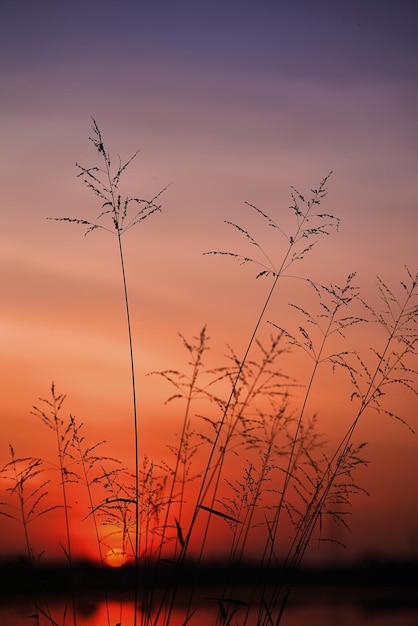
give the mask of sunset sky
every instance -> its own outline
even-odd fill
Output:
[[[272,301],[260,329],[260,340],[273,332],[269,321],[292,330],[299,325],[287,303],[316,308],[302,276],[324,284],[342,284],[352,271],[364,299],[378,307],[377,274],[400,296],[407,266],[413,275],[417,272],[418,186],[418,7],[415,0],[346,0],[176,1],[66,2],[21,0],[4,3],[0,25],[1,189],[0,269],[1,285],[0,466],[9,461],[9,442],[18,454],[54,459],[52,433],[29,412],[40,396],[47,399],[53,380],[58,393],[67,394],[64,410],[84,423],[89,441],[107,440],[106,453],[132,466],[133,449],[129,354],[116,238],[101,230],[85,235],[80,226],[45,219],[64,216],[96,220],[101,203],[82,183],[75,164],[98,165],[98,154],[91,142],[91,115],[97,120],[111,156],[126,160],[139,148],[138,156],[126,171],[123,191],[147,199],[170,185],[159,199],[163,210],[129,231],[124,239],[136,353],[142,455],[165,460],[182,420],[175,421],[178,405],[164,403],[173,391],[162,378],[145,376],[152,371],[187,368],[187,356],[177,333],[191,340],[206,323],[211,349],[204,362],[209,368],[223,365],[228,343],[242,357],[271,284],[271,277],[256,279],[257,267],[239,264],[231,258],[203,255],[216,250],[255,254],[248,241],[224,220],[237,223],[257,240],[278,264],[286,244],[247,203],[258,206],[289,234],[294,226],[291,198],[292,185],[306,197],[332,169],[321,210],[341,218],[339,230],[321,239],[303,261],[293,266]],[[357,475],[359,484],[372,494],[354,497],[349,534],[339,530],[350,554],[369,552],[418,555],[418,439],[405,426],[385,416],[370,414],[360,423],[357,441],[369,441],[365,454],[371,463]],[[329,367],[319,379],[308,411],[316,412],[332,451],[353,417],[350,389],[333,379]],[[416,396],[396,390],[391,404],[414,429],[418,429]],[[0,554],[21,550],[20,529],[0,516]],[[381,350],[382,336],[367,326],[348,349]],[[306,385],[308,368],[301,352],[279,366]],[[45,541],[50,554],[59,553],[58,540],[37,524],[38,550]]]

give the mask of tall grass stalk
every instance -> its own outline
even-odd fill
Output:
[[[316,243],[315,238],[321,235],[328,235],[334,227],[338,229],[339,220],[333,215],[315,212],[325,197],[327,192],[326,186],[331,173],[321,181],[318,189],[313,189],[311,199],[306,200],[295,188],[292,193],[292,203],[290,207],[294,213],[296,224],[294,231],[289,235],[270,217],[255,206],[249,204],[266,222],[268,227],[275,229],[286,242],[285,248],[281,260],[275,264],[254,237],[246,230],[240,226],[231,222],[226,222],[246,238],[261,254],[264,260],[260,260],[233,252],[218,251],[210,252],[205,254],[225,255],[235,258],[241,265],[249,263],[256,265],[259,269],[256,278],[272,276],[273,280],[256,321],[232,386],[225,410],[208,459],[196,504],[190,531],[191,532],[198,512],[213,479],[212,463],[216,452],[220,436],[224,428],[230,405],[232,401],[246,362],[279,281],[286,271],[295,263],[304,259],[307,253],[311,251]],[[219,459],[215,464],[215,469],[221,461],[226,448],[222,449]]]
[[[229,381],[234,390],[233,400],[229,397],[228,418],[224,423],[224,431],[221,444],[223,450],[230,450],[233,439],[237,434],[243,439],[242,444],[247,446],[250,441],[254,442],[254,436],[253,432],[256,427],[256,419],[247,418],[246,413],[249,408],[257,406],[257,400],[261,398],[270,402],[270,408],[277,418],[276,425],[285,412],[286,402],[278,410],[274,401],[278,396],[286,401],[288,391],[293,384],[286,375],[281,372],[276,363],[286,351],[281,342],[282,334],[270,338],[270,344],[268,348],[264,347],[259,340],[255,339],[255,343],[260,351],[260,359],[247,359],[243,367],[234,351],[230,349],[232,366],[220,369],[221,374]],[[226,455],[222,454],[219,459],[209,511],[214,511],[216,506],[217,494],[220,487]],[[200,550],[199,559],[202,559],[210,524],[206,524],[205,531]],[[216,433],[218,433],[219,424],[216,424]],[[225,409],[225,403],[223,403],[223,416]],[[237,372],[241,374],[237,381]],[[241,427],[242,433],[238,432]]]
[[[342,367],[347,371],[354,389],[350,399],[360,403],[351,424],[337,446],[325,467],[299,524],[294,538],[288,550],[284,565],[294,572],[300,565],[313,533],[338,478],[345,476],[351,479],[351,472],[359,464],[365,462],[359,455],[364,444],[354,445],[352,441],[360,420],[369,409],[399,421],[412,429],[397,412],[385,407],[384,403],[387,389],[394,387],[404,387],[418,396],[414,383],[418,370],[410,365],[416,359],[418,342],[418,272],[414,275],[407,269],[407,281],[400,283],[405,295],[399,299],[392,290],[378,277],[378,283],[380,294],[384,305],[383,312],[379,312],[363,301],[366,310],[370,313],[369,322],[377,324],[383,331],[382,345],[380,349],[370,348],[372,364],[367,362],[356,352],[343,352],[331,356],[331,360]],[[279,605],[280,609],[276,624],[280,623],[292,586],[292,580],[288,579],[276,592],[271,599],[268,615],[272,615],[273,607]],[[359,489],[352,482],[344,486],[354,491]]]
[[[35,554],[31,537],[30,528],[31,523],[42,516],[57,508],[57,505],[49,506],[44,506],[45,499],[47,498],[50,479],[45,477],[45,468],[40,458],[26,457],[17,457],[14,448],[9,443],[10,459],[0,471],[0,477],[9,483],[6,492],[18,503],[0,502],[0,515],[19,522],[23,529],[26,551],[29,567],[33,575],[41,557]],[[41,614],[45,616],[51,624],[55,624],[46,601],[44,610],[38,598],[38,594],[34,588],[32,601],[35,612],[32,616],[38,626]]]
[[[364,317],[354,314],[350,309],[359,297],[359,289],[352,284],[355,274],[351,273],[342,288],[337,285],[323,286],[308,280],[320,302],[320,313],[315,316],[300,306],[292,304],[293,309],[303,317],[303,326],[299,325],[298,336],[293,335],[287,330],[273,323],[274,326],[283,332],[290,344],[302,350],[312,361],[312,369],[303,398],[287,464],[284,475],[284,483],[274,517],[270,524],[270,530],[269,545],[266,545],[267,560],[265,564],[270,568],[273,558],[277,562],[275,554],[275,541],[289,486],[295,476],[296,464],[304,444],[299,438],[299,433],[302,427],[307,407],[319,366],[327,363],[335,366],[348,356],[348,351],[325,353],[326,346],[330,339],[336,334],[345,339],[347,329],[365,321]],[[312,333],[315,329],[319,336],[319,341],[317,346]]]
[[[86,234],[98,228],[116,236],[120,263],[126,316],[128,335],[131,381],[133,417],[135,473],[135,567],[136,573],[135,596],[135,625],[138,605],[137,589],[139,580],[139,482],[140,463],[139,456],[139,433],[134,354],[129,297],[122,239],[126,232],[149,217],[154,213],[161,210],[161,206],[156,203],[165,188],[150,200],[134,197],[122,196],[119,191],[121,176],[137,155],[138,151],[124,163],[120,159],[117,167],[113,170],[110,152],[106,149],[100,128],[92,117],[93,135],[90,139],[97,151],[103,162],[103,167],[86,167],[76,163],[80,171],[78,176],[82,178],[84,184],[102,201],[101,210],[95,222],[88,220],[76,218],[49,218],[55,220],[76,223],[87,227]],[[104,222],[102,218],[109,218],[111,223]],[[131,213],[131,206],[137,206]]]
[[[204,470],[199,491],[196,500],[189,530],[186,536],[183,557],[185,557],[193,530],[199,513],[202,509],[210,513],[207,522],[209,526],[211,518],[210,509],[203,504],[214,481],[227,449],[223,446],[218,451],[220,438],[225,426],[229,409],[244,367],[278,283],[283,274],[295,263],[304,259],[307,253],[315,246],[317,236],[330,234],[332,228],[338,228],[339,221],[335,216],[325,213],[320,213],[316,211],[327,193],[326,187],[330,174],[321,181],[318,188],[312,190],[312,197],[307,201],[297,190],[293,189],[291,209],[294,213],[296,224],[293,232],[289,235],[268,215],[253,205],[248,205],[266,222],[268,227],[273,228],[285,242],[285,249],[278,263],[273,262],[263,248],[249,232],[235,223],[227,222],[247,240],[261,255],[261,260],[233,252],[217,251],[206,253],[233,257],[241,264],[251,263],[259,268],[257,278],[271,276],[273,280],[258,316],[242,358],[220,423]],[[216,495],[216,487],[213,493],[212,500]]]
[[[193,400],[203,396],[209,396],[208,390],[199,386],[198,381],[203,365],[203,355],[208,349],[208,339],[205,325],[198,336],[194,338],[195,343],[189,341],[179,333],[180,338],[190,358],[191,372],[190,376],[186,376],[177,370],[166,370],[153,373],[161,376],[176,388],[176,392],[168,398],[167,403],[176,400],[183,399],[185,403],[183,421],[177,447],[169,444],[169,448],[176,458],[173,470],[165,463],[163,467],[171,476],[170,486],[163,528],[163,533],[158,557],[161,558],[161,552],[169,525],[168,523],[172,505],[178,502],[178,512],[175,521],[177,536],[175,555],[176,556],[179,544],[181,549],[184,544],[182,523],[185,487],[190,478],[189,474],[191,461],[197,450],[197,445],[190,445],[191,435],[190,413]]]
[[[120,463],[113,458],[97,455],[97,450],[105,441],[101,441],[90,446],[86,445],[85,437],[82,433],[83,424],[77,424],[74,416],[70,415],[70,421],[72,437],[71,438],[71,444],[68,454],[81,468],[81,475],[77,477],[77,481],[81,483],[85,488],[88,496],[88,506],[89,510],[86,517],[93,520],[93,526],[98,552],[100,567],[103,573],[104,569],[105,557],[102,546],[103,542],[99,528],[100,525],[98,516],[99,512],[93,496],[93,486],[98,484],[103,485],[104,478],[108,482],[109,471],[102,471],[103,463],[110,461],[113,463]],[[105,586],[103,589],[108,626],[111,626],[108,594]],[[99,466],[99,473],[95,470]]]
[[[221,445],[239,455],[238,450],[244,445],[249,446],[255,442],[254,430],[260,427],[259,421],[252,415],[252,411],[258,411],[257,403],[270,402],[273,409],[276,398],[282,398],[283,405],[287,396],[287,389],[291,384],[287,376],[275,368],[275,362],[287,350],[281,347],[280,336],[270,338],[270,345],[266,348],[256,339],[260,354],[260,359],[248,359],[230,406],[230,412],[221,439]],[[196,395],[208,400],[211,413],[213,413],[213,406],[222,415],[225,408],[225,401],[222,396],[224,388],[229,388],[236,376],[236,372],[240,365],[240,361],[230,346],[227,365],[205,372],[210,377],[199,383],[194,383]],[[207,508],[209,513],[238,524],[243,528],[246,522],[251,526],[251,518],[238,521],[239,515],[236,511],[229,510],[224,501],[221,509],[219,503],[213,499]],[[211,433],[216,433],[220,422],[213,417],[198,415],[204,424],[209,426],[209,434],[204,434],[202,428],[198,435],[204,444],[212,446],[213,440]],[[168,370],[169,377],[166,372],[160,373],[171,382],[177,390],[183,386],[188,386],[189,382],[183,382],[184,376],[179,373]],[[199,541],[198,562],[202,560],[206,546],[208,526]],[[217,491],[219,488],[225,456],[221,460],[215,481]],[[280,421],[284,408],[278,410],[276,423]],[[189,610],[194,611],[192,606],[193,594],[191,593],[189,599]],[[237,551],[237,547],[231,546],[231,552]],[[176,571],[181,567],[181,558]],[[191,450],[196,451],[196,443]],[[259,499],[256,495],[253,504]],[[180,545],[184,547],[184,538]],[[178,392],[172,398],[179,396]],[[252,505],[248,504],[249,511]]]
[[[219,444],[226,425],[229,411],[246,362],[259,331],[261,324],[280,279],[293,264],[304,259],[314,246],[318,237],[322,235],[328,235],[334,228],[338,229],[339,219],[327,213],[321,213],[317,210],[327,193],[326,188],[330,173],[321,182],[317,189],[312,189],[312,197],[308,200],[294,188],[292,192],[292,203],[290,207],[294,214],[296,224],[292,233],[288,234],[269,216],[254,205],[248,204],[264,221],[269,228],[273,228],[286,243],[284,250],[278,262],[274,263],[258,242],[246,229],[232,222],[226,221],[231,226],[251,244],[260,254],[262,258],[258,259],[232,252],[216,251],[205,253],[233,257],[241,264],[251,263],[258,267],[257,278],[271,276],[273,280],[256,321],[235,378],[206,463],[195,504],[191,521],[184,543],[182,562],[187,554],[191,536],[196,525],[199,512],[204,510],[207,514],[205,535],[207,535],[212,515],[219,516],[219,511],[215,510],[212,504],[215,500],[222,471],[223,460],[228,447]],[[210,499],[209,506],[204,503],[208,495]],[[212,487],[212,495],[209,494]]]
[[[66,539],[65,545],[61,544],[63,550],[69,565],[71,577],[71,596],[72,610],[74,626],[77,626],[77,613],[74,586],[72,545],[69,510],[70,506],[67,493],[68,482],[76,476],[69,468],[70,459],[68,452],[70,442],[71,422],[66,423],[61,417],[60,412],[65,398],[65,394],[56,394],[54,383],[52,383],[51,390],[51,400],[45,399],[40,399],[45,409],[34,406],[31,412],[43,422],[55,435],[58,460],[58,466],[63,505]]]
[[[197,336],[190,341],[186,339],[182,334],[178,333],[183,345],[187,352],[191,369],[190,374],[185,374],[177,370],[171,369],[149,373],[160,376],[175,388],[175,392],[166,400],[166,404],[176,401],[182,400],[185,405],[181,429],[177,445],[169,444],[168,448],[174,456],[174,468],[164,461],[161,466],[170,478],[167,500],[161,534],[159,547],[156,557],[156,566],[155,576],[157,580],[165,546],[169,539],[168,535],[175,527],[176,535],[176,541],[172,559],[175,563],[184,546],[184,532],[183,515],[186,485],[199,478],[199,473],[192,475],[191,470],[192,462],[202,443],[193,441],[194,430],[191,425],[191,409],[193,401],[203,397],[213,399],[212,395],[208,389],[211,383],[201,385],[199,379],[203,372],[203,356],[208,349],[208,337],[205,325]],[[163,592],[155,617],[148,615],[149,624],[157,622],[166,608],[168,589]],[[174,505],[177,509],[174,516],[174,522],[170,519]],[[153,595],[151,592],[150,607],[153,607]]]

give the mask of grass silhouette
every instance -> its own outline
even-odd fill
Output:
[[[288,231],[254,204],[246,204],[263,228],[277,236],[274,255],[264,249],[259,236],[233,221],[225,223],[249,245],[254,255],[222,250],[206,252],[255,267],[257,280],[271,281],[242,356],[229,345],[225,362],[207,369],[204,361],[210,346],[206,325],[191,339],[179,334],[187,359],[187,371],[169,368],[149,375],[158,376],[173,390],[166,401],[180,406],[178,437],[166,442],[173,462],[149,459],[146,442],[141,438],[130,307],[123,238],[127,231],[162,209],[159,203],[162,190],[149,200],[122,195],[120,188],[124,173],[135,157],[114,163],[94,118],[92,143],[99,157],[99,166],[87,167],[77,164],[80,178],[101,204],[96,220],[62,217],[50,219],[82,225],[87,233],[102,231],[115,236],[119,254],[127,327],[131,380],[134,448],[133,470],[103,452],[105,442],[87,443],[82,426],[71,414],[63,418],[64,396],[51,387],[51,395],[32,411],[56,435],[56,468],[35,457],[18,458],[10,445],[11,459],[4,464],[0,476],[7,481],[8,500],[1,503],[0,513],[22,524],[28,561],[35,567],[39,561],[32,548],[30,523],[60,507],[63,511],[67,539],[62,547],[71,571],[73,567],[71,518],[76,507],[70,485],[86,491],[85,523],[92,524],[101,568],[107,569],[106,556],[115,534],[121,537],[121,551],[135,570],[133,586],[133,625],[170,625],[186,565],[193,558],[198,568],[207,562],[214,535],[221,533],[226,544],[224,567],[217,594],[212,600],[218,611],[217,624],[280,624],[297,572],[316,531],[323,541],[322,520],[327,515],[337,524],[347,525],[347,508],[362,488],[356,481],[356,470],[366,463],[364,441],[356,441],[357,428],[365,413],[377,412],[406,424],[402,415],[392,408],[397,388],[416,395],[416,365],[418,306],[418,274],[407,270],[398,290],[378,279],[381,309],[371,306],[361,295],[352,272],[341,285],[318,284],[305,275],[308,255],[323,237],[339,229],[339,219],[323,210],[330,174],[307,196],[292,187],[290,211],[294,226]],[[323,370],[343,374],[351,387],[346,406],[351,421],[341,439],[331,449],[310,405]],[[286,280],[303,281],[315,297],[314,303],[292,302],[292,321],[287,325],[276,319],[272,302],[276,291],[286,300]],[[240,597],[235,582],[236,566],[254,558],[253,544],[260,546],[257,557],[258,573],[244,600]],[[191,584],[184,608],[183,624],[200,623],[198,591]],[[296,353],[310,365],[307,382],[293,378],[286,369],[288,353]],[[57,624],[45,600],[34,599],[36,623]],[[57,469],[62,502],[44,505]],[[371,345],[357,345],[357,327],[372,326]],[[282,565],[283,575],[273,589],[264,574]],[[76,593],[71,594],[71,618],[65,614],[58,626],[71,619],[77,625]],[[121,591],[118,620],[121,625],[130,595]],[[102,589],[109,626],[113,623],[108,600],[111,589]],[[171,567],[170,582],[161,588],[160,573]],[[151,578],[141,578],[141,567],[154,566]],[[269,339],[259,337],[262,325],[272,330]]]

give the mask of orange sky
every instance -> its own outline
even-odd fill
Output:
[[[91,143],[91,113],[98,121],[112,156],[126,158],[140,147],[140,155],[126,172],[124,191],[147,198],[172,183],[161,198],[163,211],[131,230],[124,239],[137,363],[141,453],[155,459],[165,458],[181,422],[181,409],[163,403],[172,391],[163,379],[145,376],[150,371],[188,367],[178,332],[190,340],[206,324],[211,340],[207,366],[222,366],[227,342],[242,356],[270,285],[270,278],[255,279],[255,267],[240,267],[233,259],[202,255],[211,249],[253,253],[252,247],[224,219],[238,223],[260,241],[273,259],[281,259],[284,244],[244,202],[255,204],[289,233],[294,217],[289,207],[292,184],[305,194],[333,169],[323,210],[341,218],[340,232],[322,238],[305,260],[292,269],[292,274],[324,283],[342,283],[353,270],[365,299],[378,304],[375,278],[378,273],[399,295],[398,283],[405,278],[404,265],[416,272],[417,195],[415,134],[417,125],[416,42],[409,24],[417,9],[405,1],[408,11],[395,16],[386,2],[376,16],[359,2],[332,12],[303,3],[282,13],[269,3],[260,14],[243,5],[238,21],[226,9],[192,8],[186,15],[169,10],[162,17],[150,7],[141,15],[133,2],[113,20],[111,9],[78,13],[77,3],[67,10],[48,5],[38,13],[10,8],[2,29],[2,135],[0,263],[2,291],[1,319],[1,466],[9,460],[7,444],[12,443],[17,454],[54,458],[51,435],[29,412],[40,396],[47,397],[53,380],[59,393],[67,393],[66,410],[84,422],[90,440],[107,439],[106,453],[132,465],[133,451],[128,348],[116,240],[100,230],[84,237],[81,227],[45,220],[53,215],[94,219],[101,207],[76,176],[75,163],[95,165],[97,156]],[[341,533],[351,555],[361,551],[418,552],[417,500],[410,487],[418,471],[417,439],[407,429],[385,417],[366,416],[359,429],[358,441],[368,440],[369,467],[358,475],[360,484],[372,494],[353,498],[352,534]],[[326,371],[320,374],[309,411],[317,413],[332,450],[354,414],[347,389]],[[284,278],[268,310],[259,334],[264,341],[272,330],[266,320],[293,329],[297,322],[288,305],[291,301],[307,308],[316,306],[301,280]],[[18,530],[1,517],[0,551],[19,549]],[[394,398],[404,418],[416,429],[416,398],[403,392]],[[308,367],[298,353],[282,363],[303,384],[307,383]],[[38,547],[45,541],[50,555],[59,551],[57,539],[37,525]],[[368,354],[369,325],[364,336],[356,332],[353,347]]]

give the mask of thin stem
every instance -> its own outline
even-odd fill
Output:
[[[73,445],[77,452],[79,457],[79,462],[81,466],[84,484],[87,491],[90,513],[92,516],[94,529],[98,550],[101,571],[104,572],[104,560],[101,540],[99,532],[99,526],[97,516],[97,511],[93,501],[93,498],[91,482],[87,465],[87,458],[86,451],[82,449],[83,436],[82,438],[79,433],[80,427],[78,427],[73,416],[70,416],[71,424],[73,435]],[[109,601],[106,587],[103,585],[103,590],[106,608],[108,626],[111,626],[110,621]]]
[[[134,601],[134,626],[136,626],[137,622],[138,591],[139,573],[139,445],[138,426],[137,401],[133,343],[128,293],[124,259],[120,228],[117,230],[120,258],[126,314],[128,333],[130,361],[133,410],[134,432],[135,481],[135,578]]]

